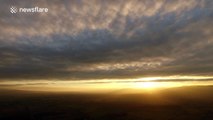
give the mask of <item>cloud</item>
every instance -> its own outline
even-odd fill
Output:
[[[65,1],[29,1],[25,2],[21,0],[13,2],[9,1],[4,2],[0,1],[0,8],[2,12],[0,15],[0,50],[0,79],[75,79],[118,78],[131,78],[145,76],[178,75],[182,74],[187,75],[195,74],[204,75],[212,75],[213,67],[213,57],[210,55],[213,54],[213,7],[212,9],[213,2],[210,0],[190,0],[186,1],[178,0],[171,1],[167,0],[152,1],[152,0],[139,1],[133,0],[123,2],[115,1],[78,1]],[[9,13],[9,9],[12,4],[18,7],[35,7],[33,6],[46,7],[49,9],[49,13],[34,13],[36,14],[21,13],[13,14]]]

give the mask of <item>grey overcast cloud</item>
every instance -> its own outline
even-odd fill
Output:
[[[86,79],[94,79],[135,78],[147,76],[195,75],[209,76],[213,74],[213,0],[126,0],[124,1],[118,0],[29,0],[0,0],[0,80],[27,79],[33,80],[44,79],[61,79],[77,80]],[[29,8],[33,7],[48,8],[48,12],[44,13],[10,13],[10,6],[21,8]]]

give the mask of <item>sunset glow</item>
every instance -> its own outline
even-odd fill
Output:
[[[62,80],[64,81],[56,80],[38,80],[28,81],[24,80],[20,81],[1,81],[0,84],[2,86],[6,86],[6,88],[12,86],[16,89],[23,89],[37,91],[76,91],[87,92],[92,91],[90,92],[101,91],[107,91],[112,90],[127,89],[144,90],[142,89],[149,90],[156,90],[164,88],[178,87],[187,86],[192,86],[209,85],[213,85],[213,76],[171,76],[165,77],[167,76],[163,76],[161,77],[148,77],[132,79],[111,79],[91,80],[80,80],[76,81]]]
[[[139,82],[141,83],[137,83],[132,87],[137,88],[150,89],[161,87],[157,85],[159,84],[155,82]]]

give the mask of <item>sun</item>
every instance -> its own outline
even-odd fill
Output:
[[[158,87],[157,83],[153,82],[138,82],[134,84],[133,87],[136,88],[140,88],[149,89],[153,89]]]

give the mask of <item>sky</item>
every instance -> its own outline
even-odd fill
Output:
[[[127,0],[123,1],[119,0],[16,0],[0,0],[0,81],[21,81],[56,80],[65,81],[98,80],[107,79],[111,80],[118,79],[136,79],[146,77],[165,76],[213,76],[213,0]],[[10,6],[31,8],[37,6],[41,8],[48,7],[48,13],[18,13],[14,14],[10,13]],[[213,79],[211,77],[206,80]]]

